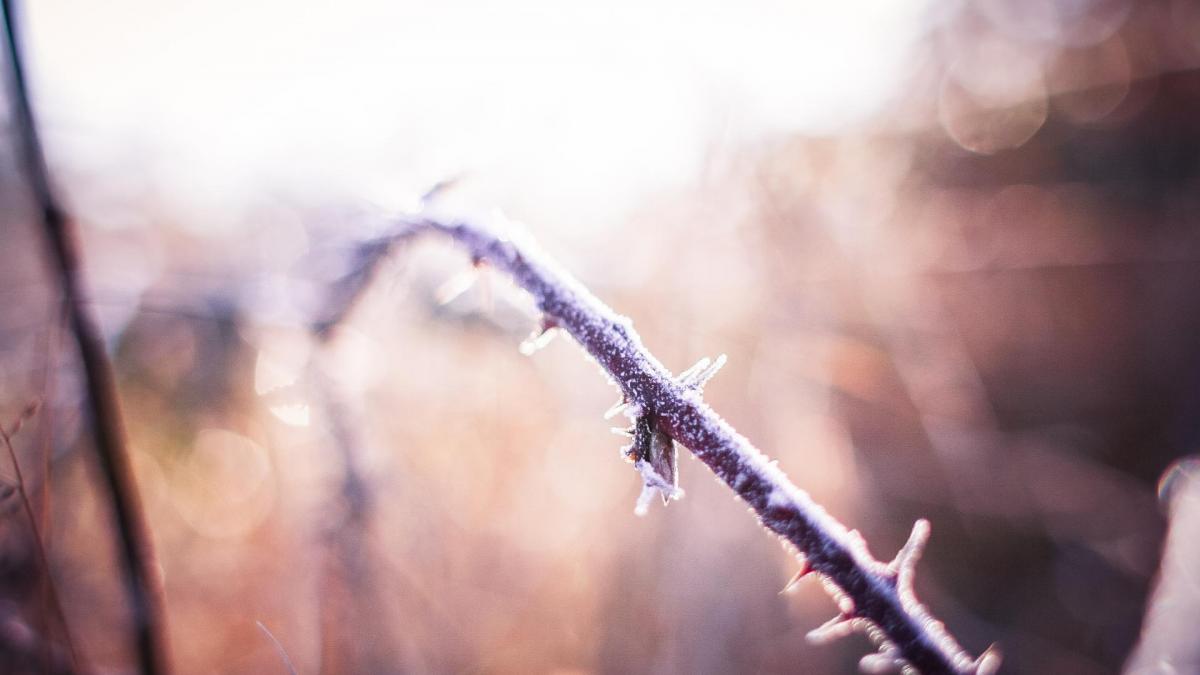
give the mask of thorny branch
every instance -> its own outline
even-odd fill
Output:
[[[54,270],[59,279],[71,329],[75,336],[83,369],[91,424],[99,462],[112,504],[123,558],[126,588],[130,598],[141,671],[148,674],[169,672],[164,609],[150,535],[141,506],[125,441],[114,373],[108,358],[100,329],[88,310],[75,226],[54,195],[29,98],[14,11],[14,0],[0,0],[3,10],[14,122],[19,141],[24,170],[39,211],[41,222],[50,250]]]
[[[836,599],[840,615],[808,635],[817,643],[856,631],[865,631],[880,649],[861,660],[864,671],[900,669],[928,674],[992,673],[999,667],[999,654],[991,649],[973,660],[916,598],[913,588],[914,569],[929,533],[928,521],[917,521],[909,541],[891,563],[880,562],[870,554],[861,535],[848,530],[801,490],[768,458],[703,402],[702,387],[724,360],[711,365],[705,360],[675,378],[642,344],[630,321],[613,311],[543,253],[524,232],[499,218],[482,221],[436,218],[423,214],[401,219],[394,236],[366,244],[348,292],[341,294],[342,309],[349,307],[387,251],[421,233],[438,233],[449,237],[467,250],[475,263],[483,262],[508,275],[532,296],[543,315],[543,330],[564,329],[595,359],[622,392],[627,415],[634,419],[634,446],[630,449],[649,491],[659,490],[664,498],[675,497],[674,462],[642,455],[637,438],[651,432],[664,435],[686,447],[751,507],[763,525],[786,542],[801,561],[802,568],[796,579],[814,572]]]

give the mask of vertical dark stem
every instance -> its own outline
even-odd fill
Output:
[[[89,413],[100,467],[112,502],[123,562],[125,581],[131,604],[140,669],[144,674],[169,673],[165,620],[160,580],[156,568],[151,539],[141,506],[125,442],[113,369],[108,359],[101,332],[84,302],[84,288],[76,232],[73,224],[55,198],[33,115],[22,61],[13,0],[0,0],[3,8],[8,49],[13,126],[17,133],[23,167],[33,193],[49,246],[54,270],[60,280],[70,327],[75,337],[84,371]]]

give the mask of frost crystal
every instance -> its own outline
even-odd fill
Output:
[[[629,406],[628,401],[623,397],[615,403],[604,413],[603,418],[607,420],[612,418],[619,414]]]
[[[648,511],[649,506],[655,494],[661,495],[664,505],[671,500],[681,499],[684,495],[684,491],[675,484],[666,480],[647,462],[637,461],[635,467],[641,475],[643,480],[643,487],[635,507],[635,515],[644,516]]]
[[[919,561],[930,536],[931,530],[930,523],[924,519],[919,519],[915,524],[908,540],[895,557],[888,565],[888,571],[895,576],[902,601],[916,602],[913,588],[916,566]]]
[[[882,675],[901,672],[902,666],[902,661],[897,658],[894,654],[872,653],[864,656],[860,659],[859,668],[861,672],[874,675]]]
[[[479,276],[478,270],[473,267],[452,276],[440,285],[434,292],[435,299],[439,305],[447,305],[468,291],[478,282]]]
[[[523,355],[528,356],[532,355],[550,343],[557,336],[558,330],[552,326],[551,327],[535,330],[531,335],[521,342],[518,348],[519,352]]]
[[[838,616],[828,621],[821,626],[809,632],[806,637],[811,642],[815,644],[827,644],[838,639],[852,634],[857,631],[865,630],[865,620]]]
[[[726,354],[720,354],[714,362],[707,357],[701,358],[697,363],[680,374],[676,379],[683,386],[697,391],[702,390],[705,385],[727,362]]]

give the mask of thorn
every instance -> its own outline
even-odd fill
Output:
[[[893,673],[902,672],[902,666],[895,656],[881,653],[869,653],[861,658],[859,662],[859,670],[864,673],[871,675],[882,675]]]
[[[9,437],[16,436],[26,422],[36,414],[40,407],[41,403],[40,399],[35,398],[24,407],[11,428],[8,432]]]
[[[612,418],[621,413],[625,408],[629,406],[629,402],[623,397],[615,403],[604,413],[603,418],[607,420]]]
[[[1002,661],[1002,654],[997,643],[992,643],[980,656],[973,665],[975,675],[993,675],[998,671]]]
[[[273,644],[289,675],[297,675],[297,672],[281,642],[275,636],[261,621],[256,620],[256,625],[266,636]]]
[[[681,385],[699,392],[707,383],[727,362],[726,354],[720,354],[714,361],[706,357],[701,358],[698,362],[679,375],[676,379]]]
[[[853,616],[856,610],[856,606],[854,600],[835,582],[830,578],[826,576],[821,576],[820,579],[824,588],[831,596],[838,608],[842,617],[849,617]]]
[[[633,433],[631,429],[627,428],[615,427],[610,427],[610,432],[616,435],[629,438],[633,438]]]
[[[813,571],[806,560],[801,560],[801,567],[790,579],[779,593],[781,595],[789,592],[799,585],[800,581],[813,572]]]
[[[929,520],[919,519],[915,523],[907,541],[887,567],[889,573],[893,575],[897,582],[898,587],[903,591],[911,591],[913,578],[916,566],[919,561],[930,536],[931,530]]]
[[[495,312],[495,298],[493,290],[492,276],[481,272],[479,284],[482,313],[487,316],[494,316]],[[481,264],[476,263],[476,267],[485,273],[487,267],[486,260]]]
[[[550,319],[543,318],[538,327],[524,340],[520,344],[518,348],[520,353],[526,356],[530,356],[550,343],[557,334],[557,323]]]
[[[23,408],[20,416],[20,420],[23,421],[30,419],[38,412],[41,406],[42,402],[40,398],[34,398]]]
[[[856,529],[852,529],[848,531],[847,536],[854,545],[865,550],[867,547],[866,541],[862,534]]]
[[[827,644],[832,641],[849,635],[864,627],[862,620],[839,615],[809,632],[806,637],[809,642],[815,644]]]
[[[655,490],[649,485],[643,485],[642,489],[637,500],[634,511],[635,515],[642,517],[648,514],[649,504]]]
[[[686,386],[695,375],[709,366],[711,360],[707,357],[703,357],[690,367],[678,375],[676,379],[682,384]]]
[[[439,286],[434,293],[435,299],[439,305],[447,305],[474,286],[478,279],[478,270],[473,267],[454,275]]]
[[[838,599],[838,607],[840,612],[844,615],[851,615],[856,609],[854,601],[847,595],[845,595]]]
[[[420,205],[425,208],[433,201],[455,186],[462,180],[463,175],[459,174],[439,181],[427,190],[420,198]]]

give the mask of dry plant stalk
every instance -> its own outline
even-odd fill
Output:
[[[549,257],[523,231],[498,217],[482,220],[441,219],[423,214],[401,218],[393,236],[363,244],[355,271],[336,295],[333,315],[344,316],[389,250],[423,232],[448,236],[468,251],[473,262],[490,264],[531,294],[543,316],[542,332],[564,329],[593,357],[622,392],[626,415],[635,420],[630,458],[636,459],[646,487],[639,508],[657,491],[664,499],[676,497],[672,440],[688,448],[748,505],[766,528],[779,536],[800,560],[802,568],[793,581],[813,572],[836,599],[839,616],[809,634],[810,641],[823,642],[858,630],[868,633],[880,650],[863,658],[861,668],[874,672],[893,670],[934,674],[992,674],[1001,662],[994,648],[973,660],[917,599],[913,590],[914,569],[929,534],[929,523],[918,520],[908,542],[890,564],[875,560],[861,536],[843,526],[790,481],[784,473],[704,402],[701,387],[724,361],[723,356],[711,363],[706,359],[679,376],[673,376],[643,345],[629,320],[610,309]],[[657,458],[645,454],[650,444],[660,448]],[[670,460],[665,460],[661,445],[665,436]],[[543,342],[536,334],[531,343]]]
[[[52,608],[56,620],[60,623],[64,640],[74,671],[79,671],[79,665],[73,640],[52,575],[45,543],[38,519],[34,512],[18,457],[12,439],[20,430],[26,421],[36,413],[39,404],[35,402],[26,407],[8,432],[0,425],[0,440],[6,448],[15,476],[16,488],[23,509],[29,524],[40,572],[43,576],[41,583],[47,602]],[[50,657],[47,646],[43,659],[45,670],[49,670]]]
[[[116,382],[99,327],[87,306],[76,229],[54,193],[29,98],[14,13],[14,0],[0,0],[7,40],[13,126],[18,137],[23,170],[30,185],[50,251],[53,272],[59,280],[70,327],[78,346],[87,396],[88,411],[99,463],[113,508],[124,570],[125,586],[130,599],[139,665],[143,674],[169,673],[164,604],[151,541],[126,446]]]

